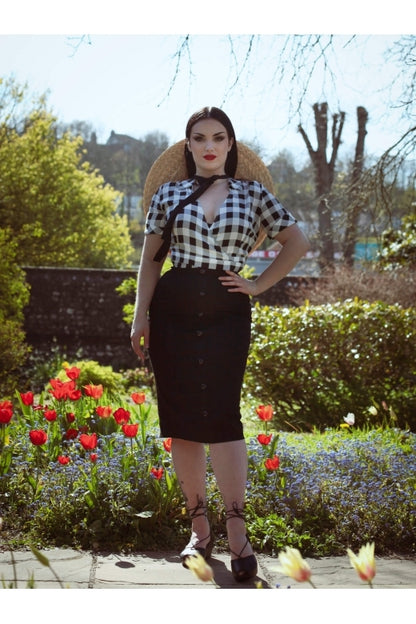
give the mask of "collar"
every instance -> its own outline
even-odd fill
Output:
[[[229,184],[232,189],[241,191],[243,185],[241,180],[235,179],[230,177],[229,180]],[[177,181],[176,184],[180,184],[184,189],[193,188],[194,183],[194,179],[190,178],[191,179],[180,180],[182,181]]]

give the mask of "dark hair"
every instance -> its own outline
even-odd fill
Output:
[[[198,122],[205,119],[214,119],[221,123],[226,129],[229,139],[233,138],[233,144],[228,154],[225,165],[225,173],[231,177],[234,177],[237,167],[238,157],[236,139],[233,126],[229,118],[221,109],[214,107],[205,107],[191,115],[186,127],[186,138],[189,139],[191,132],[193,126]],[[185,157],[188,174],[191,178],[195,173],[196,169],[193,157],[186,144],[185,146]]]

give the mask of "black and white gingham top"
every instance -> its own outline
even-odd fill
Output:
[[[269,238],[273,239],[283,229],[297,222],[296,220],[262,184],[256,181],[237,180],[230,177],[228,196],[218,211],[214,221],[211,225],[206,221],[202,207],[198,201],[185,206],[183,212],[176,217],[172,232],[171,247],[171,260],[175,267],[218,269],[238,271],[244,267],[248,255],[253,248],[262,224]],[[195,180],[188,179],[183,181],[164,183],[157,191],[153,197],[146,219],[145,234],[161,234],[171,211],[177,206],[178,202],[191,194],[195,188]]]

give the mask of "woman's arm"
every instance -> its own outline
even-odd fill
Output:
[[[148,349],[149,345],[149,329],[148,312],[155,288],[159,279],[164,260],[160,262],[156,262],[152,259],[160,246],[162,241],[161,236],[154,234],[150,234],[145,236],[138,274],[135,307],[130,337],[133,350],[143,362],[145,358],[144,349]]]
[[[297,263],[303,257],[310,247],[309,241],[297,224],[295,224],[283,229],[275,238],[282,246],[278,255],[264,271],[254,280],[248,280],[231,271],[226,271],[227,275],[219,278],[223,284],[231,292],[241,292],[252,296],[256,296],[265,291],[290,273]]]

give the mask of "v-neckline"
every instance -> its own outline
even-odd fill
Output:
[[[230,187],[228,183],[227,193],[221,203],[217,208],[214,217],[212,221],[208,221],[204,208],[201,202],[201,197],[196,200],[198,207],[202,212],[202,216],[209,229],[217,221],[223,208],[227,201],[230,194]]]

